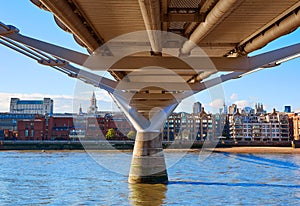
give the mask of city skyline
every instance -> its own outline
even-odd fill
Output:
[[[91,108],[94,110],[92,113],[99,112],[119,112],[117,109],[112,107],[110,110],[104,110],[100,108],[98,110],[98,102],[99,102],[95,96],[95,92],[94,91],[91,95],[90,99],[88,101],[84,101],[85,105],[80,103],[76,111],[76,107],[75,109],[74,107],[73,112],[61,111],[63,112],[53,112],[53,106],[55,105],[55,101],[53,101],[53,99],[47,97],[43,97],[39,99],[29,99],[15,98],[10,98],[9,105],[10,105],[8,110],[6,111],[0,111],[0,113],[16,113],[11,111],[12,109],[12,102],[16,103],[15,102],[28,102],[27,104],[38,102],[38,104],[43,104],[41,103],[48,99],[51,101],[52,107],[51,105],[52,112],[50,113],[63,114],[71,113],[76,114],[84,113],[86,114],[91,113]],[[280,112],[286,112],[286,109],[289,108],[290,112],[287,113],[300,113],[295,111],[294,111],[291,105],[283,105],[282,108],[271,108],[270,110],[266,110],[263,103],[261,102],[256,102],[254,106],[250,106],[240,107],[237,104],[233,103],[229,105],[224,104],[214,113],[230,113],[230,107],[235,107],[240,113],[243,109],[246,112],[250,112],[250,109],[254,111],[257,107],[258,108],[266,113],[271,112],[275,109],[275,111]],[[187,111],[174,111],[174,113],[184,112],[192,114],[195,113],[199,113],[204,109],[205,112],[211,113],[211,111],[207,111],[205,107],[201,102],[197,101],[192,104],[189,112]],[[28,108],[31,109],[30,105]]]
[[[298,68],[300,64],[300,58],[298,58],[287,62],[277,67],[263,70],[246,76],[239,79],[226,82],[220,86],[222,93],[219,98],[211,99],[210,91],[203,91],[187,101],[184,106],[179,106],[179,110],[189,110],[186,112],[191,112],[192,108],[190,102],[200,101],[208,111],[222,107],[224,98],[227,106],[234,103],[241,107],[248,106],[253,107],[255,103],[262,102],[266,110],[271,111],[273,107],[282,112],[285,105],[290,105],[295,113],[300,111],[300,100],[297,95],[297,91],[300,87],[297,83],[300,72]],[[22,99],[40,99],[47,97],[54,99],[54,112],[73,112],[73,104],[74,92],[78,81],[69,77],[48,67],[43,66],[32,60],[18,53],[0,45],[0,50],[1,58],[6,60],[1,62],[0,69],[2,75],[0,95],[0,112],[5,112],[9,110],[9,104],[10,98],[16,97]],[[13,25],[20,29],[20,33],[35,38],[56,44],[81,52],[87,53],[86,50],[78,45],[70,34],[61,30],[56,24],[51,13],[40,9],[36,7],[29,1],[22,1],[12,0],[7,2],[0,10],[0,19],[3,23]],[[254,55],[281,47],[299,43],[300,29],[275,41],[258,51],[250,55]],[[94,88],[98,102],[98,106],[100,110],[108,110],[115,107],[110,97],[105,91]],[[81,106],[85,108],[83,101]],[[89,101],[88,97],[85,101]]]

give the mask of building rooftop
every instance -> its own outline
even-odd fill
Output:
[[[43,101],[41,100],[20,100],[16,103],[19,104],[43,104]]]

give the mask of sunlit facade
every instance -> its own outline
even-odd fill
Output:
[[[230,115],[229,119],[230,127],[230,138],[236,141],[289,141],[290,139],[289,117],[287,113],[276,112],[274,109],[272,113],[264,114],[256,114],[252,113],[248,114],[244,113],[242,114],[238,111],[235,115]]]
[[[11,98],[10,105],[10,113],[17,114],[43,114],[41,115],[49,114],[53,114],[53,100],[49,98],[45,98],[42,100],[21,100],[18,98]]]

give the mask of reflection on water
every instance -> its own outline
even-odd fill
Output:
[[[257,155],[249,154],[237,154],[223,153],[224,156],[231,157],[237,159],[241,161],[257,164],[261,164],[262,165],[276,167],[286,169],[291,169],[291,170],[300,168],[299,167],[299,165],[292,163],[287,160],[281,161],[283,160],[279,160],[268,158],[262,157]]]
[[[162,184],[129,184],[130,193],[130,197],[129,198],[131,202],[132,205],[137,206],[143,205],[144,206],[158,206],[163,204],[166,197],[167,186]]]
[[[295,184],[291,185],[276,184],[258,183],[244,183],[226,182],[210,182],[186,181],[171,181],[170,180],[169,185],[173,184],[184,185],[196,185],[215,186],[219,186],[238,187],[248,187],[246,188],[253,187],[264,187],[281,188],[296,188],[300,189],[300,185]]]

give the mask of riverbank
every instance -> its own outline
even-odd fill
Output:
[[[284,153],[289,153],[294,152],[299,150],[293,149],[291,142],[285,141],[287,142],[248,142],[234,142],[230,141],[224,142],[225,141],[220,142],[182,141],[167,142],[163,141],[163,147],[166,151],[169,150],[196,151],[203,150],[204,147],[207,151],[220,152],[230,152],[249,153],[253,152],[258,153],[272,152],[272,151],[277,153],[277,148],[283,148],[278,152]],[[0,141],[0,150],[132,150],[134,146],[134,141]]]
[[[286,147],[231,147],[229,148],[221,148],[207,149],[205,150],[210,152],[225,153],[262,153],[267,154],[265,153],[272,154],[300,154],[300,148]]]

